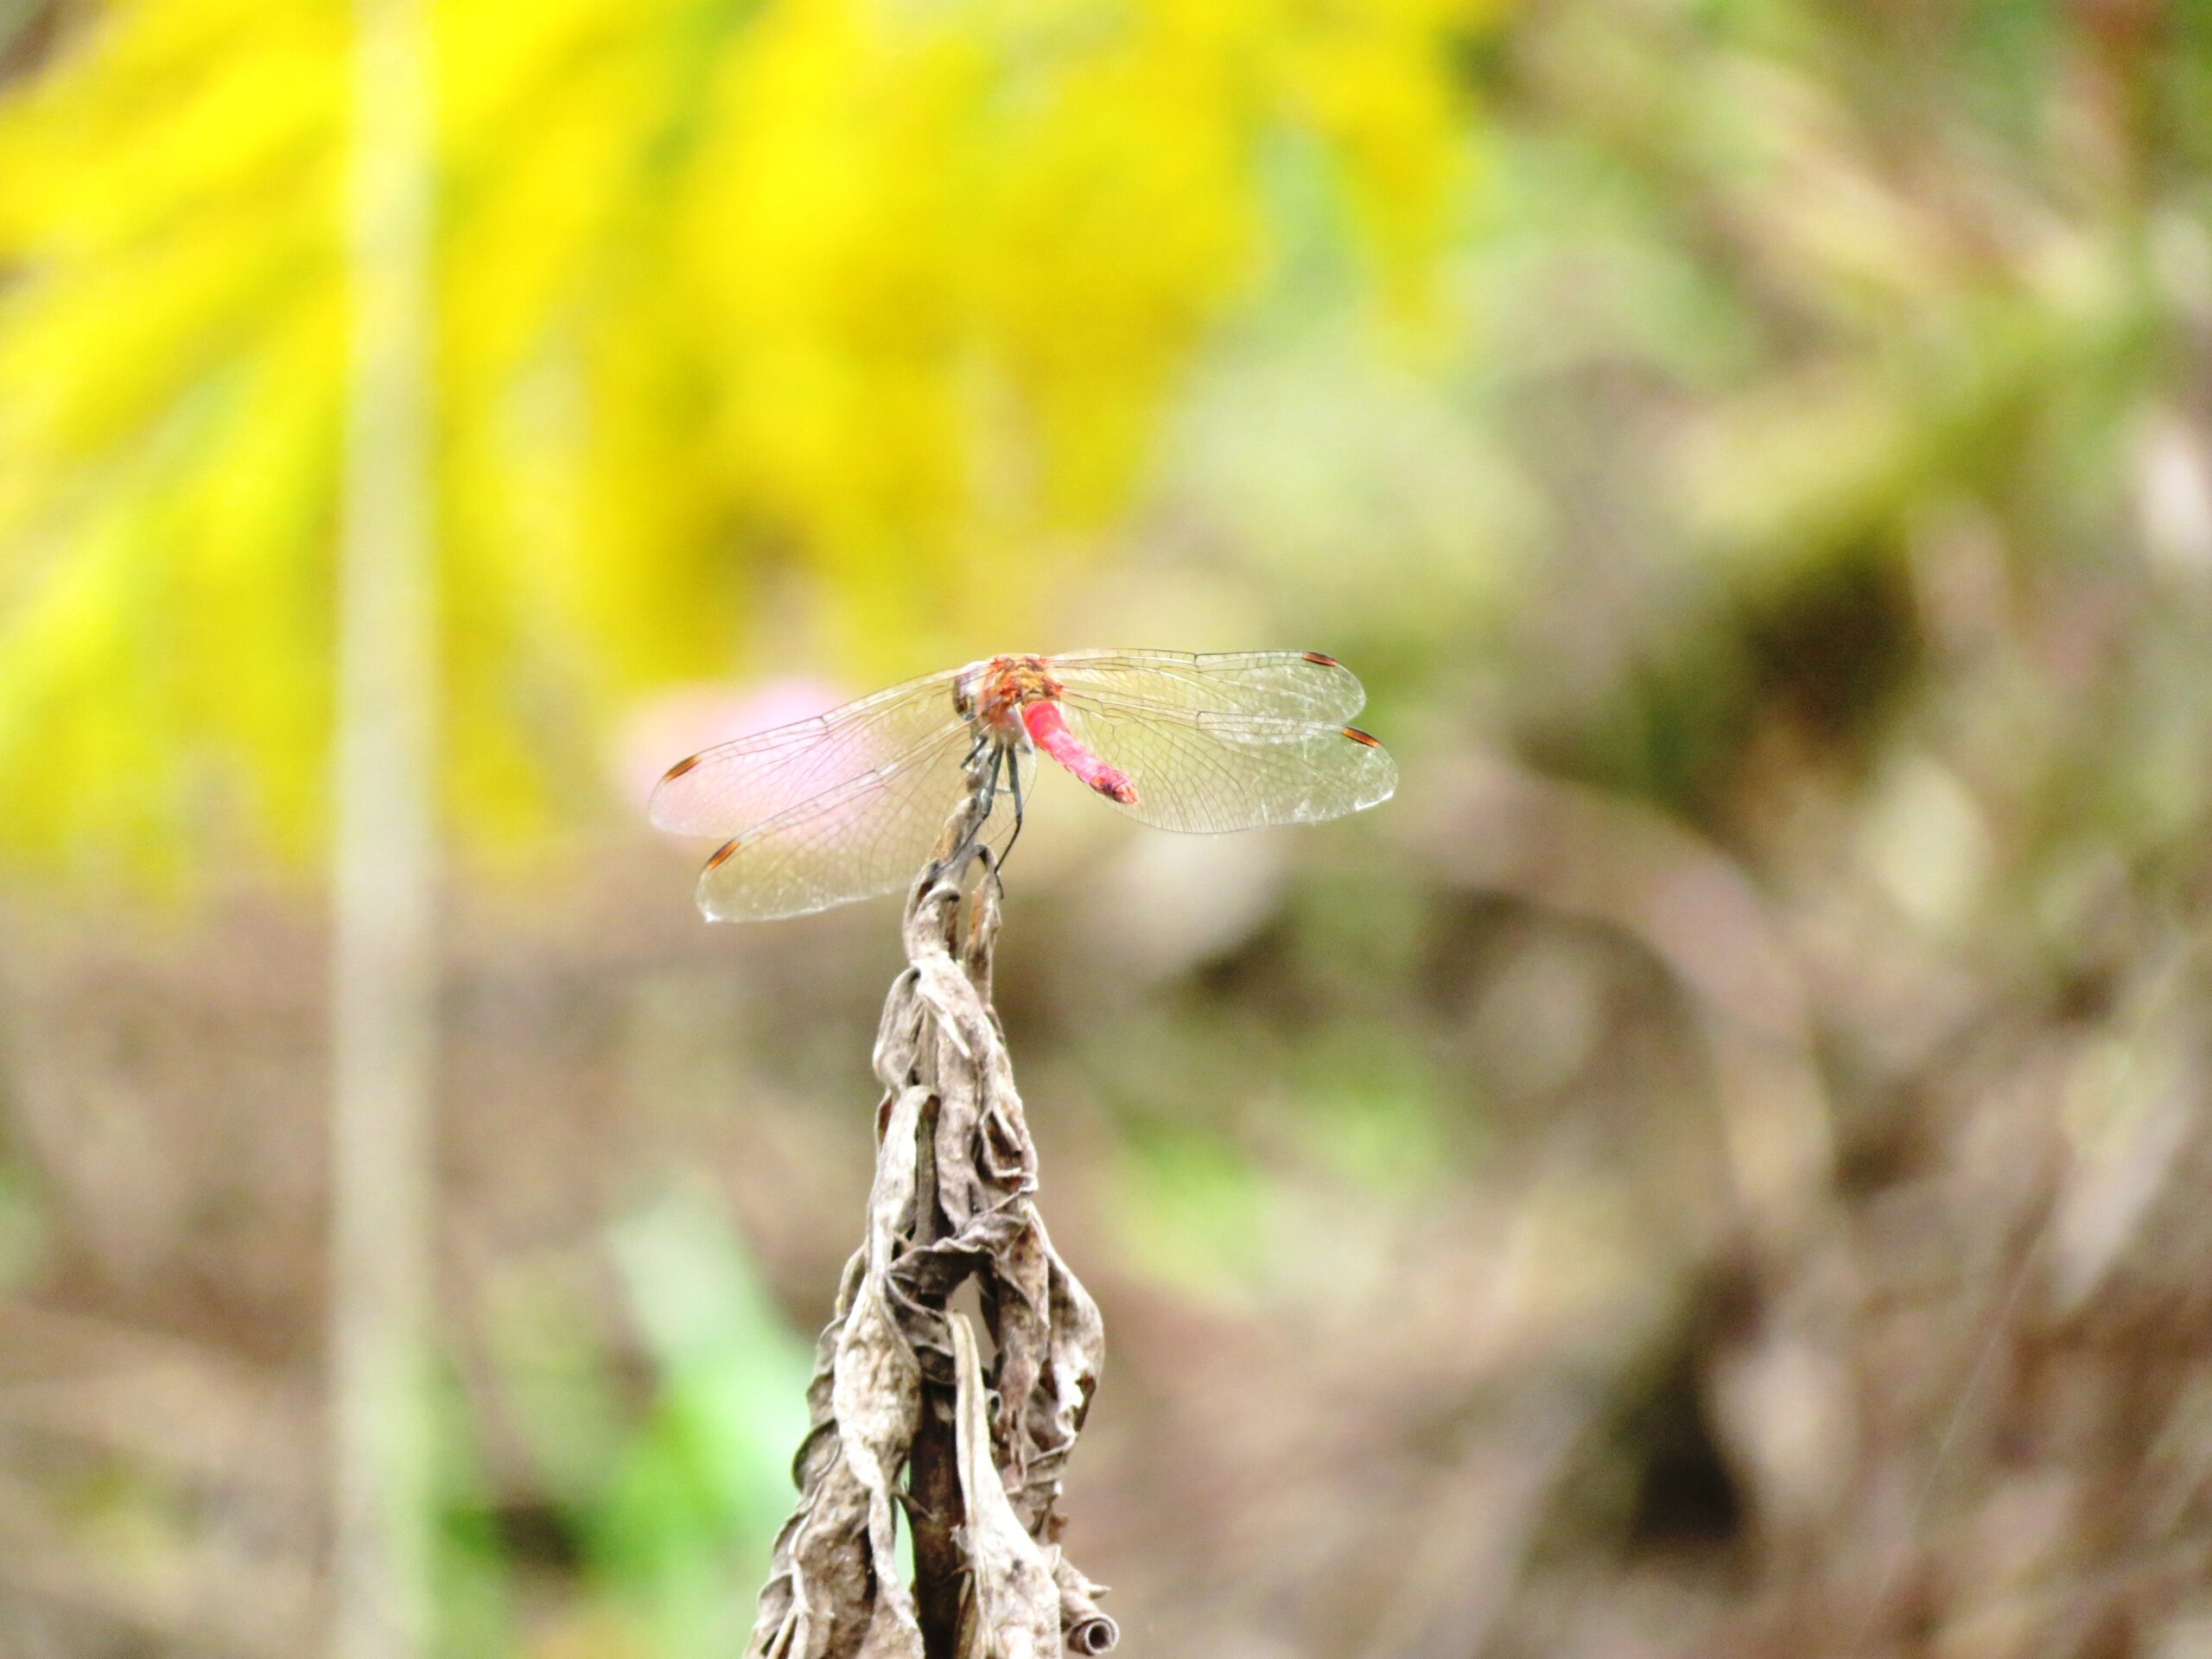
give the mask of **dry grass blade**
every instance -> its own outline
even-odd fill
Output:
[[[1095,1601],[1101,1591],[1061,1555],[1057,1505],[1061,1472],[1082,1427],[1103,1356],[1103,1328],[1096,1305],[1054,1249],[1036,1208],[1037,1160],[989,992],[999,915],[995,874],[974,834],[988,815],[988,797],[971,788],[909,899],[903,931],[909,965],[893,983],[878,1030],[874,1064],[884,1088],[866,1241],[847,1266],[834,1317],[820,1338],[809,1397],[812,1424],[794,1465],[800,1500],[779,1535],[748,1653],[756,1659],[1024,1659],[1067,1645],[1080,1655],[1108,1652],[1119,1633]],[[972,1277],[995,1352],[987,1369],[968,1320],[946,1310],[949,1298]],[[914,1533],[916,1581],[910,1592],[896,1570],[894,1494],[903,1500]]]

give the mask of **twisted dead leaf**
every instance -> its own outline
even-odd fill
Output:
[[[1053,1248],[1036,1206],[1037,1159],[989,992],[1000,907],[990,854],[975,842],[988,800],[972,788],[909,899],[903,928],[908,965],[892,985],[878,1028],[874,1065],[884,1089],[865,1242],[845,1268],[833,1318],[819,1338],[809,1393],[810,1427],[793,1464],[800,1499],[779,1535],[748,1651],[749,1659],[1036,1659],[1062,1644],[1085,1656],[1109,1652],[1119,1633],[1095,1601],[1102,1591],[1065,1560],[1058,1546],[1060,1478],[1084,1421],[1103,1357],[1103,1328],[1096,1305]],[[988,1368],[967,1319],[947,1312],[947,1299],[972,1276],[995,1351]],[[902,1506],[914,1531],[917,1582],[910,1589],[897,1571],[896,1520]]]

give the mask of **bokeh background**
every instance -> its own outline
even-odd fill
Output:
[[[39,1659],[318,1652],[340,1608],[331,1344],[352,1280],[332,1269],[333,845],[377,863],[332,810],[347,726],[392,712],[340,688],[341,643],[422,684],[437,1073],[429,1136],[382,1149],[417,1185],[380,1224],[435,1260],[430,1347],[410,1397],[435,1445],[419,1537],[429,1654],[601,1659],[737,1653],[788,1484],[809,1359],[869,1177],[874,1010],[899,961],[891,901],[755,929],[708,928],[690,906],[697,856],[642,825],[652,777],[702,742],[1002,648],[1310,646],[1357,669],[1403,780],[1387,807],[1328,827],[1209,840],[1139,831],[1072,791],[1044,803],[1013,866],[998,986],[1059,1245],[1103,1304],[1112,1355],[1065,1505],[1133,1653],[1329,1659],[1899,1654],[2171,1659],[2212,1654],[2212,1137],[2204,929],[2212,763],[2212,11],[2150,0],[0,0],[0,1653]],[[389,560],[435,572],[427,650],[348,610]],[[377,178],[418,209],[361,226]]]

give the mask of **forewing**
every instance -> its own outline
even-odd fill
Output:
[[[937,736],[966,735],[966,723],[953,708],[954,670],[910,681],[811,718],[750,734],[703,751],[672,766],[653,790],[649,811],[654,826],[677,834],[734,836],[855,780],[862,779]]]
[[[1132,779],[1138,798],[1122,809],[1145,823],[1177,831],[1209,832],[1320,821],[1348,814],[1387,800],[1395,789],[1396,772],[1391,756],[1370,735],[1339,723],[1272,719],[1205,711],[1168,711],[1070,691],[1063,697],[1064,710],[1077,739]]]
[[[937,852],[948,820],[963,796],[969,741],[963,728],[751,828],[718,850],[702,874],[696,893],[700,909],[710,920],[746,921],[797,916],[906,887]],[[1013,830],[1013,792],[1002,779],[983,836],[995,849],[1002,847]]]
[[[1333,659],[1317,652],[1272,652],[1197,654],[1160,651],[1085,651],[1047,658],[1052,674],[1069,690],[1168,711],[1208,711],[1234,715],[1340,724],[1350,720],[1364,704],[1364,691],[1357,676]]]

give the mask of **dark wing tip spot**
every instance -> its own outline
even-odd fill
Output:
[[[1326,667],[1337,667],[1341,665],[1338,659],[1320,652],[1309,651],[1302,653],[1303,658],[1310,663]]]
[[[741,841],[733,839],[723,845],[710,856],[704,868],[704,872],[711,872],[720,867],[738,849]]]
[[[664,775],[661,781],[664,783],[671,782],[683,776],[696,767],[702,759],[702,755],[695,754],[674,764]]]
[[[1379,740],[1359,728],[1346,727],[1341,729],[1344,736],[1354,741],[1368,747],[1380,747]]]

